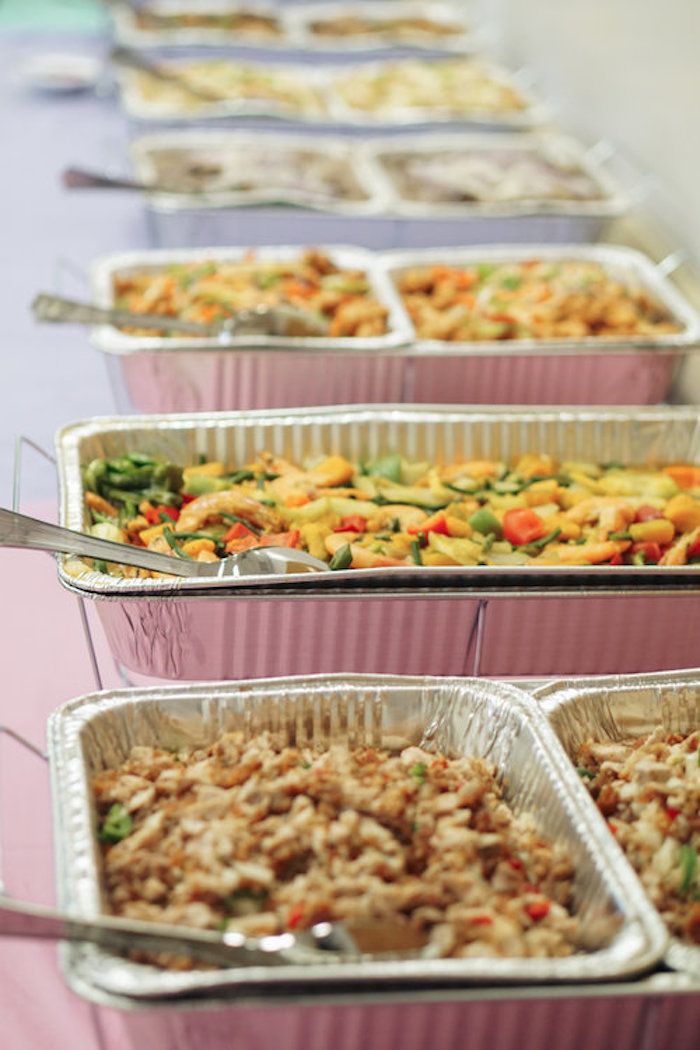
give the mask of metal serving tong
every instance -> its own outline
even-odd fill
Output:
[[[199,101],[209,103],[219,103],[226,100],[226,96],[220,92],[202,85],[193,84],[180,72],[150,60],[137,51],[121,45],[114,47],[110,55],[111,61],[116,65],[146,73],[155,79],[176,87],[180,89]]]
[[[356,923],[319,923],[307,930],[252,938],[232,929],[221,932],[146,922],[105,915],[88,919],[41,905],[30,904],[0,895],[0,936],[93,943],[105,950],[121,953],[137,951],[190,957],[200,962],[219,967],[306,964],[322,961],[324,955],[358,960],[367,956],[388,957],[425,955],[426,935],[418,931],[407,938],[402,928],[389,920],[363,921]]]
[[[277,546],[256,548],[230,555],[216,562],[200,562],[187,558],[173,557],[150,550],[99,538],[65,528],[0,507],[0,547],[24,548],[91,557],[115,563],[182,577],[216,577],[220,578],[256,575],[277,575],[292,572],[327,571],[328,567],[324,562],[305,552]]]
[[[148,328],[181,332],[187,334],[224,340],[239,335],[254,334],[293,337],[322,336],[328,334],[328,324],[324,319],[286,304],[269,305],[265,304],[238,312],[228,318],[211,324],[189,321],[163,315],[134,313],[126,310],[102,308],[40,292],[30,306],[35,319],[42,322],[90,325],[106,324],[123,327]]]
[[[0,897],[0,936],[37,939],[88,942],[107,950],[122,953],[138,951],[191,957],[200,962],[221,967],[263,965],[279,965],[313,961],[313,955],[323,951],[350,957],[363,953],[347,930],[340,924],[321,923],[306,931],[250,938],[235,930],[219,932],[144,922],[107,915],[88,919],[45,906],[19,902],[7,897]]]

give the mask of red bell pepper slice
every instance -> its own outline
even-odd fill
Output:
[[[256,535],[250,529],[240,522],[235,522],[223,537],[224,543]]]
[[[657,542],[647,541],[641,541],[633,544],[630,550],[631,555],[642,553],[646,564],[657,564],[661,560],[662,554],[660,546]]]
[[[411,535],[418,535],[422,533],[426,535],[431,532],[444,535],[449,537],[449,531],[446,517],[444,512],[439,512],[422,523],[408,527],[407,532]]]
[[[299,926],[304,916],[304,908],[300,905],[296,905],[290,909],[287,918],[287,927],[292,930]]]
[[[641,523],[662,518],[663,516],[662,512],[658,509],[649,505],[642,505],[637,510],[635,516],[634,522]]]
[[[179,510],[175,507],[164,505],[148,507],[144,512],[144,516],[150,525],[157,525],[161,524],[162,520],[160,516],[164,512],[173,522],[177,522],[180,514]]]
[[[515,546],[525,545],[539,539],[548,533],[543,522],[535,512],[528,508],[516,508],[506,511],[503,520],[503,534],[505,539]]]
[[[298,547],[300,538],[300,532],[297,528],[289,531],[280,533],[263,535],[257,538],[257,546],[276,546],[292,548]]]
[[[542,900],[532,902],[525,906],[525,910],[531,919],[538,920],[547,916],[550,910],[551,906],[550,902],[546,900]]]
[[[365,533],[367,529],[367,518],[357,514],[355,515],[349,515],[342,518],[340,523],[333,531],[340,532],[350,531],[358,533]]]

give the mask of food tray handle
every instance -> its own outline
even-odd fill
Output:
[[[664,277],[670,277],[682,266],[687,262],[688,258],[687,252],[682,248],[670,253],[666,256],[657,264],[657,268]]]

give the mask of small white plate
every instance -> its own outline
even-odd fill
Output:
[[[101,66],[100,60],[81,54],[59,53],[43,53],[33,57],[17,69],[17,76],[27,89],[39,92],[67,94],[91,90],[96,86],[100,74]]]

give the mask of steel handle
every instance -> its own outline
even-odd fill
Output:
[[[108,324],[115,326],[176,330],[200,336],[210,336],[217,335],[219,331],[217,327],[160,315],[138,314],[123,310],[102,308],[46,293],[40,293],[34,299],[31,308],[35,320],[51,323],[74,323],[88,325]]]
[[[63,186],[69,189],[93,189],[98,188],[119,189],[148,192],[151,188],[146,184],[133,179],[114,177],[75,167],[69,167],[62,172],[61,179]]]
[[[0,508],[0,546],[41,550],[56,553],[66,553],[97,558],[107,561],[178,576],[209,575],[211,571],[209,564],[183,560],[156,552],[91,536],[42,521],[4,508]]]
[[[10,898],[0,896],[0,936],[36,939],[87,942],[109,951],[124,953],[136,950],[152,953],[166,953],[195,957],[198,961],[218,966],[286,964],[290,961],[286,951],[295,947],[297,940],[292,934],[286,934],[253,940],[234,932],[220,934],[213,931],[173,928],[153,923],[139,922],[114,916],[104,916],[94,919],[87,919],[44,906],[17,902]]]
[[[146,73],[152,77],[177,87],[201,102],[215,103],[224,101],[225,97],[219,92],[211,90],[206,87],[193,84],[179,72],[171,70],[149,60],[136,51],[120,45],[114,48],[111,53],[111,60],[118,65]]]

